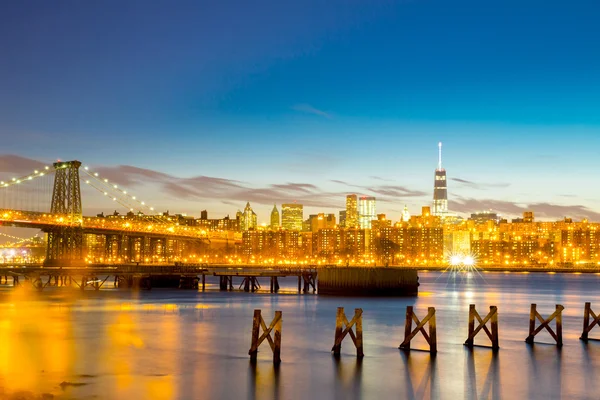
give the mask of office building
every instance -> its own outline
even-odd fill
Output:
[[[273,230],[278,230],[280,225],[280,215],[278,210],[277,209],[276,205],[274,205],[273,209],[270,216],[270,228]]]
[[[345,224],[345,228],[354,228],[359,226],[358,217],[357,194],[351,194],[346,196],[346,201]]]
[[[303,205],[294,203],[288,204],[282,204],[282,228],[288,230],[301,231],[303,227]]]
[[[446,170],[442,168],[442,144],[440,141],[438,145],[439,151],[438,167],[435,171],[434,189],[433,196],[433,215],[438,216],[443,218],[448,212],[447,183]]]
[[[240,224],[242,232],[243,231],[253,230],[257,228],[257,215],[252,209],[248,201],[243,213],[241,213],[241,219]]]
[[[359,227],[362,229],[371,229],[371,221],[377,219],[376,210],[376,198],[374,197],[364,196],[359,199],[358,205],[359,211]],[[348,222],[348,215],[347,220]]]

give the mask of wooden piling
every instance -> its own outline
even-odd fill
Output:
[[[591,308],[591,303],[586,301],[584,311],[583,330],[580,339],[587,342],[589,340],[589,333],[595,326],[600,324],[600,314],[596,315]],[[593,319],[590,324],[590,315]]]
[[[265,339],[267,340],[273,353],[273,362],[278,365],[281,361],[281,342],[282,320],[282,311],[275,311],[275,316],[268,328],[261,314],[261,309],[254,310],[252,333],[251,346],[249,352],[251,362],[256,362],[257,358],[258,348]],[[260,335],[260,330],[262,328],[264,334]],[[274,334],[272,339],[271,332],[275,333]]]
[[[206,284],[205,279],[206,279],[205,274],[202,274],[202,291],[205,291],[205,282]]]
[[[562,347],[562,312],[565,308],[561,305],[557,303],[555,311],[549,318],[545,319],[537,312],[537,305],[531,303],[529,327],[529,335],[525,341],[530,344],[534,344],[534,338],[542,329],[546,329],[556,342],[557,347]],[[556,333],[549,325],[553,319],[556,319]],[[536,329],[535,324],[536,317],[541,323]]]
[[[435,307],[429,307],[427,315],[421,322],[414,312],[412,306],[407,306],[405,324],[405,334],[404,341],[400,344],[399,349],[406,350],[410,350],[410,341],[420,332],[428,343],[430,354],[437,354],[437,333],[435,313]],[[429,322],[429,334],[425,331],[424,326]],[[414,331],[412,328],[412,324],[413,320],[416,324]]]
[[[484,331],[492,343],[492,350],[499,350],[498,331],[498,315],[496,306],[490,306],[490,312],[482,319],[476,310],[475,305],[471,304],[469,308],[468,327],[468,337],[465,343],[465,345],[472,348],[474,345],[474,337],[482,330]],[[487,322],[490,322],[491,328],[491,332],[486,326]],[[478,326],[475,328],[475,319],[478,319]]]
[[[344,311],[344,307],[337,307],[336,322],[334,344],[331,351],[333,352],[334,356],[339,357],[341,352],[341,344],[346,335],[350,336],[357,350],[357,357],[361,359],[364,355],[363,348],[362,321],[362,308],[355,308],[355,313],[351,321],[349,323]],[[352,329],[355,325],[356,334]]]

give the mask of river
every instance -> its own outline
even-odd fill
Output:
[[[109,288],[97,292],[51,287],[42,292],[0,287],[0,398],[111,399],[361,399],[599,399],[600,386],[600,342],[584,343],[578,339],[581,333],[584,303],[589,300],[600,313],[600,274],[493,273],[452,275],[435,272],[420,272],[420,296],[413,298],[347,298],[295,294],[296,281],[282,279],[281,294],[230,292],[219,292],[217,282],[210,279],[207,292],[176,290],[128,291]],[[406,306],[412,304],[421,319],[430,305],[436,308],[438,347],[437,357],[422,351],[401,352],[397,347],[403,339]],[[276,309],[283,312],[281,366],[274,368],[267,342],[260,349],[258,363],[252,366],[248,357],[253,312],[258,307],[269,320]],[[498,306],[500,349],[495,355],[488,347],[466,348],[468,307],[475,303],[481,315],[492,305]],[[336,307],[345,307],[349,320],[357,307],[363,308],[364,359],[358,363],[350,337],[343,342],[341,359],[335,360],[330,353],[334,337]],[[536,345],[526,345],[530,304],[537,303],[539,312],[547,318],[558,304],[564,305],[562,350],[551,344],[553,340],[545,331],[536,336]],[[413,347],[425,348],[422,338],[413,341]],[[483,331],[475,343],[488,344]],[[600,338],[600,328],[595,328],[589,336]]]

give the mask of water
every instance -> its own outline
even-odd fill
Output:
[[[133,292],[109,289],[98,292],[54,288],[41,293],[7,288],[0,291],[0,398],[23,398],[110,399],[378,399],[488,399],[597,399],[600,387],[600,342],[580,342],[584,302],[590,300],[600,313],[600,275],[491,273],[451,279],[448,274],[421,273],[421,292],[418,298],[342,298],[294,294],[296,280],[282,280],[284,293],[278,295],[164,290]],[[432,358],[428,352],[412,351],[408,355],[396,349],[403,339],[405,306],[412,305],[422,319],[429,305],[437,308],[438,355]],[[283,310],[282,365],[274,369],[267,343],[261,346],[258,364],[251,366],[248,355],[253,311],[256,307],[262,309],[265,319],[270,319],[275,310]],[[495,356],[489,348],[476,347],[472,352],[463,346],[467,333],[468,306],[475,302],[481,315],[493,304],[499,307],[500,350]],[[355,307],[363,308],[364,360],[358,363],[349,337],[343,342],[341,359],[336,361],[329,352],[333,343],[336,309],[339,305],[345,307],[349,320]],[[537,302],[539,312],[546,317],[553,312],[555,304],[563,304],[563,349],[557,349],[546,332],[538,334],[534,347],[527,344],[529,305]],[[421,338],[413,341],[413,347],[425,347]],[[475,343],[488,344],[483,332]],[[600,327],[589,336],[600,338]]]

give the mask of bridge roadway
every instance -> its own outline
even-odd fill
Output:
[[[134,237],[145,237],[178,240],[207,240],[220,242],[240,240],[240,237],[229,237],[231,232],[208,232],[198,227],[182,226],[167,222],[144,220],[113,219],[96,217],[85,217],[81,220],[74,221],[70,215],[65,215],[6,209],[0,209],[0,226],[6,226],[37,229],[47,232],[57,228],[81,227],[83,234],[112,235],[119,234]]]
[[[258,278],[270,278],[270,291],[275,294],[279,289],[279,278],[288,277],[296,277],[298,281],[298,290],[303,292],[316,291],[317,270],[315,266],[291,267],[247,265],[215,264],[131,264],[91,264],[81,267],[45,267],[41,264],[13,264],[5,266],[0,266],[0,283],[8,284],[8,277],[12,277],[12,286],[20,286],[25,282],[31,283],[33,287],[40,290],[50,286],[75,286],[83,290],[90,288],[98,290],[113,276],[115,287],[151,289],[153,285],[205,290],[206,286],[206,276],[212,276],[219,277],[219,286],[221,290],[234,290],[234,278],[241,278],[243,282],[238,286],[246,291],[257,292],[261,287]]]

